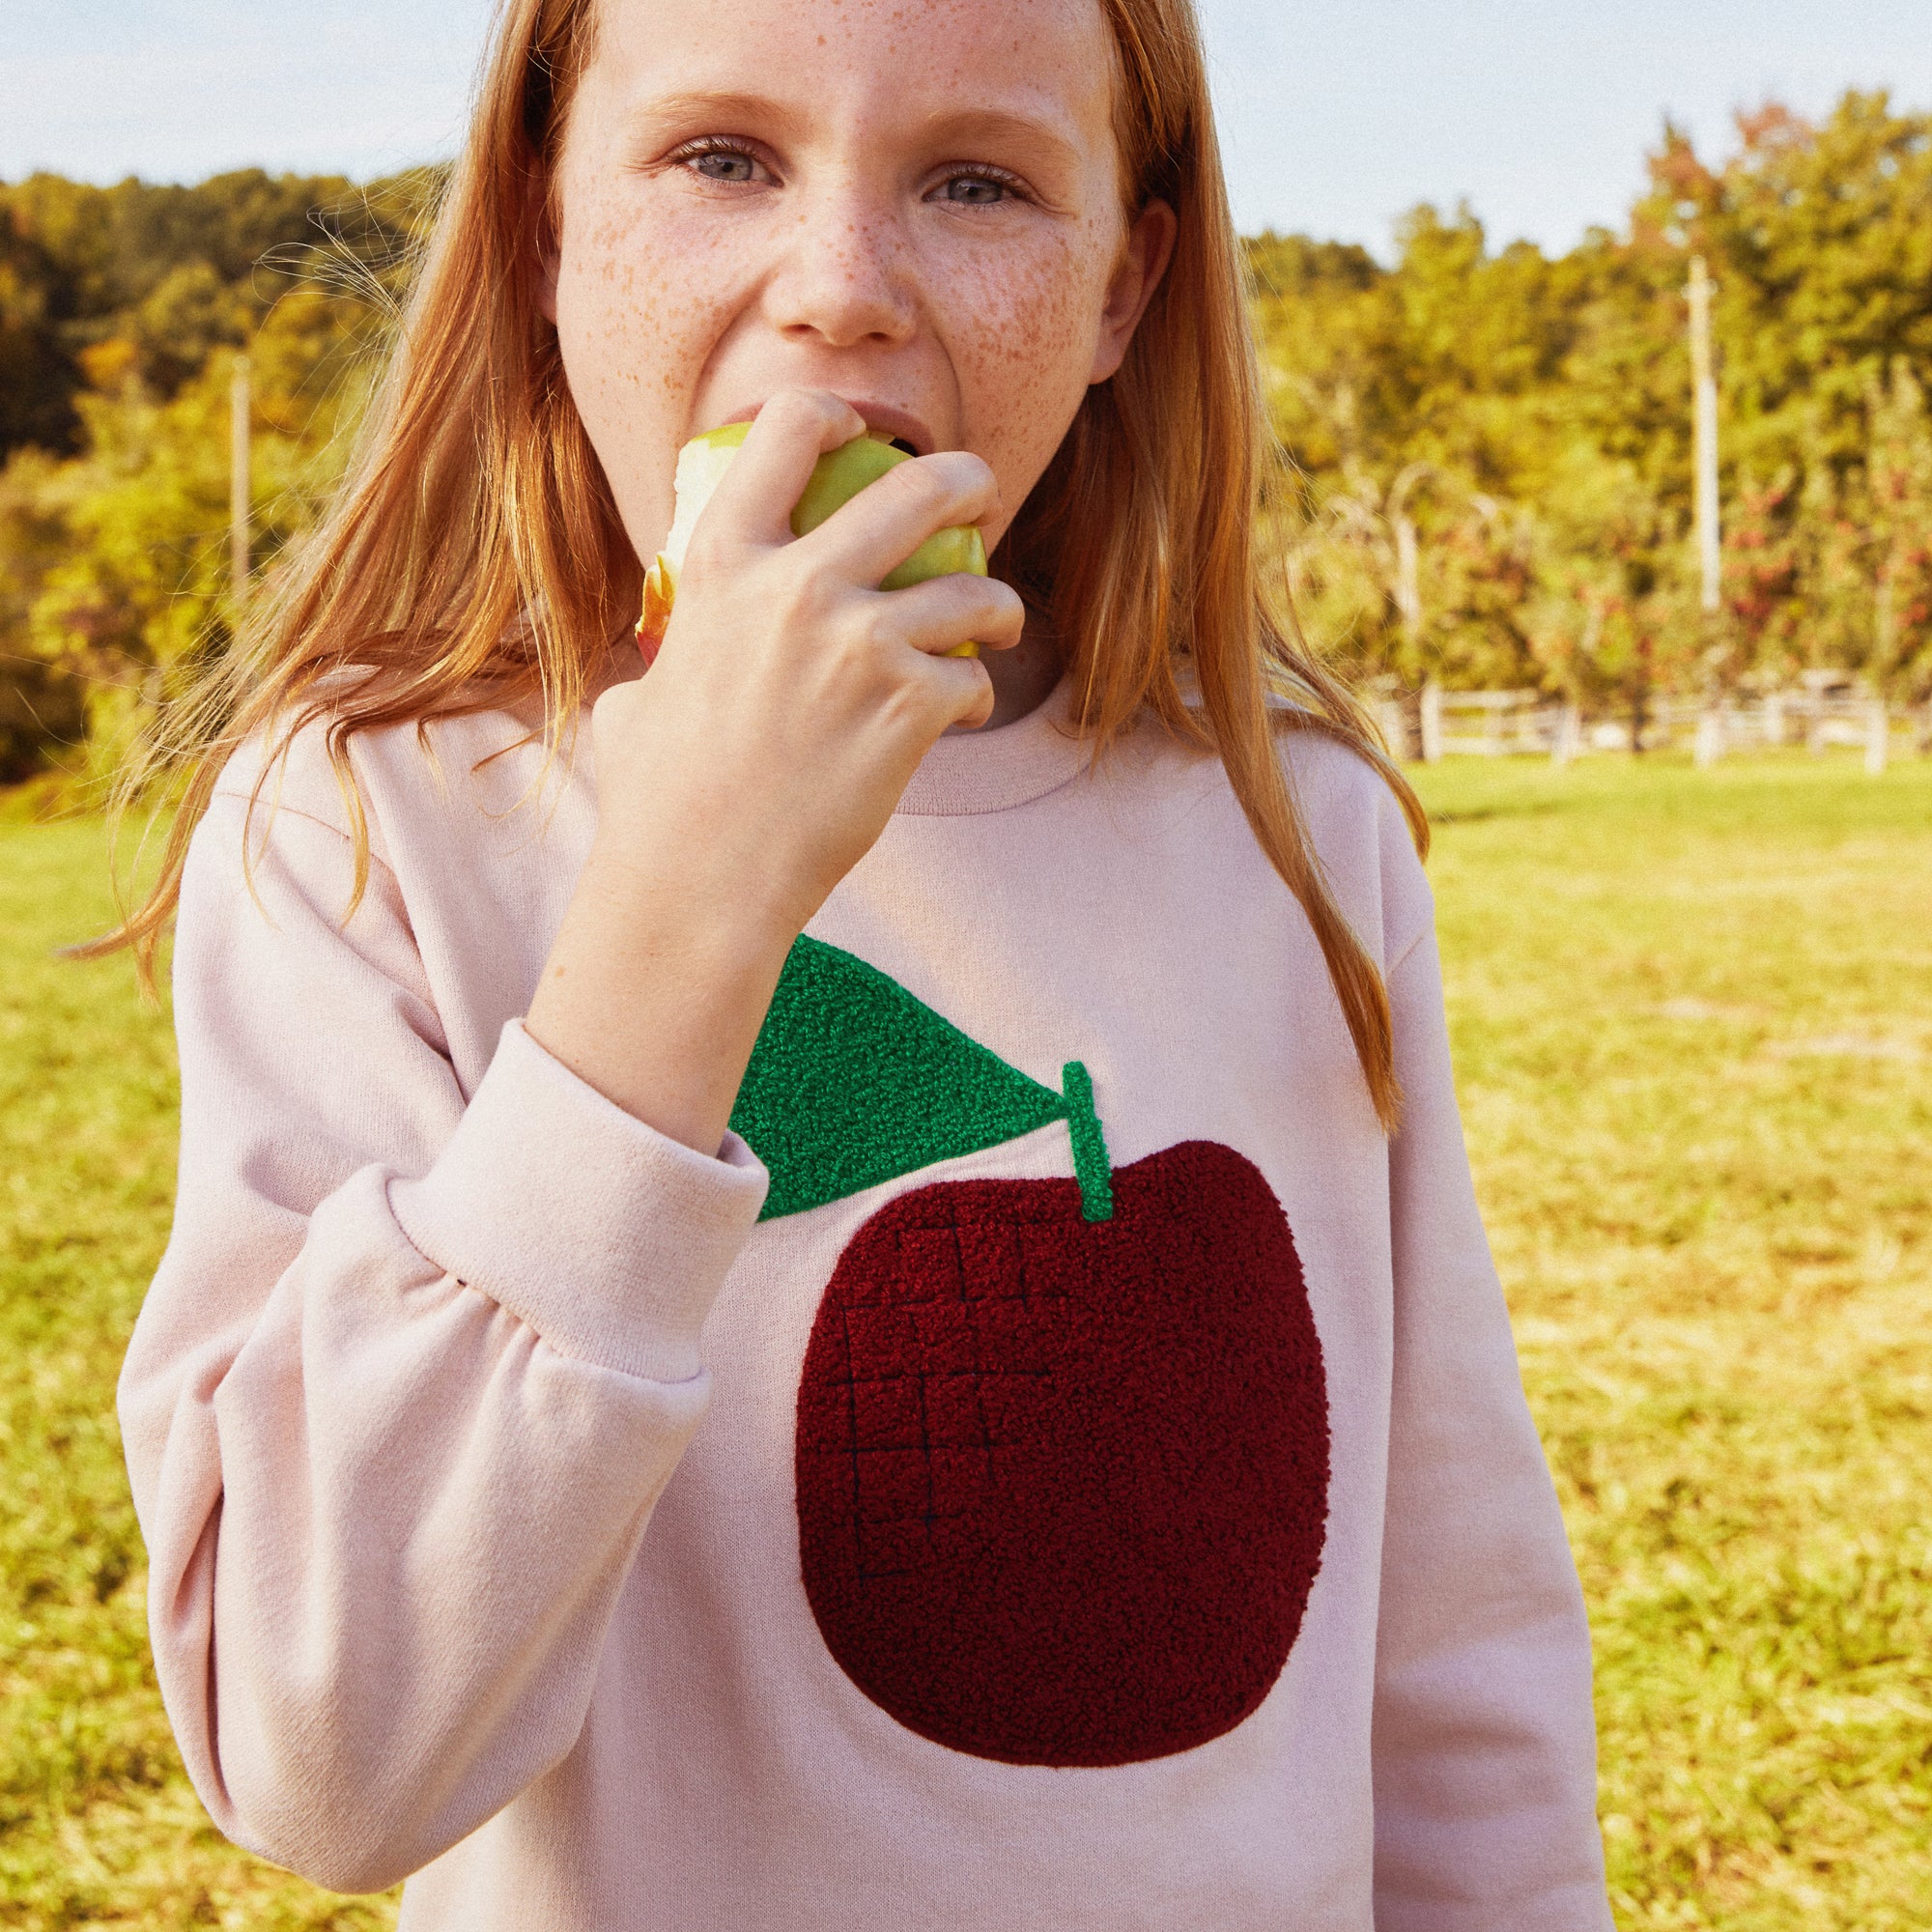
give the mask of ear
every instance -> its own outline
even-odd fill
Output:
[[[1117,372],[1148,305],[1170,263],[1178,230],[1178,217],[1166,201],[1150,200],[1133,221],[1108,287],[1090,384],[1105,382]]]

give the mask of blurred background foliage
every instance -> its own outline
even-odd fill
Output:
[[[1285,455],[1274,504],[1305,629],[1368,670],[1464,687],[1535,687],[1600,705],[1668,691],[1785,683],[1806,668],[1843,668],[1901,700],[1932,688],[1932,436],[1923,388],[1932,378],[1932,116],[1895,112],[1884,94],[1850,94],[1816,127],[1775,105],[1740,119],[1738,152],[1715,168],[1668,127],[1623,235],[1601,229],[1556,259],[1524,242],[1492,252],[1475,215],[1419,208],[1400,227],[1392,269],[1358,248],[1266,234],[1250,244],[1271,402]],[[1724,610],[1715,625],[1699,614],[1691,542],[1690,378],[1685,288],[1691,254],[1704,254],[1715,279],[1724,506]],[[1415,531],[1415,622],[1402,611],[1399,524]]]
[[[128,182],[103,189],[40,174],[0,192],[0,783],[51,768],[70,777],[93,778],[160,687],[228,641],[229,395],[235,357],[246,350],[254,371],[253,542],[257,565],[270,567],[335,481],[441,185],[440,171],[420,170],[363,187],[344,180],[236,172],[189,188]]]
[[[1536,688],[1604,712],[1640,711],[1650,695],[1783,686],[1804,670],[1841,669],[1901,703],[1932,694],[1932,119],[1854,91],[1817,126],[1775,105],[1739,118],[1737,151],[1715,165],[1667,126],[1623,231],[1597,230],[1561,257],[1521,242],[1494,251],[1473,213],[1419,207],[1400,225],[1390,265],[1354,246],[1265,233],[1247,245],[1280,449],[1264,510],[1307,632],[1356,671],[1404,686]],[[0,187],[0,780],[98,777],[147,705],[226,640],[227,410],[233,358],[245,350],[255,366],[254,545],[259,568],[303,528],[337,475],[443,178],[422,170],[373,185],[241,172],[192,186],[85,186],[46,175]],[[1703,254],[1715,278],[1724,497],[1723,611],[1699,612],[1690,536],[1690,381],[1684,291],[1690,255]]]

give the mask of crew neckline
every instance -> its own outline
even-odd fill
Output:
[[[1065,784],[1089,765],[1092,748],[1071,729],[1071,681],[1065,676],[1036,709],[1005,726],[940,737],[926,753],[901,797],[895,816],[943,816],[993,812],[1032,802]]]

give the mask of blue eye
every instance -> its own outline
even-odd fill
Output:
[[[752,156],[741,152],[725,150],[714,150],[691,157],[690,165],[704,178],[720,182],[734,183],[748,182],[753,179],[755,165]]]
[[[954,204],[974,207],[997,205],[1008,197],[1009,190],[1005,183],[984,176],[961,175],[950,179],[945,185],[945,199]]]

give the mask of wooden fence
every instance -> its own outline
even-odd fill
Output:
[[[1804,688],[1718,698],[1655,697],[1637,714],[1599,715],[1535,691],[1452,691],[1431,684],[1414,693],[1382,688],[1372,694],[1385,737],[1399,757],[1430,761],[1452,754],[1546,756],[1562,765],[1590,753],[1690,749],[1697,765],[1705,767],[1730,753],[1770,747],[1802,745],[1820,754],[1836,746],[1861,750],[1867,771],[1881,773],[1893,755],[1932,755],[1932,702],[1906,708],[1853,690]]]

